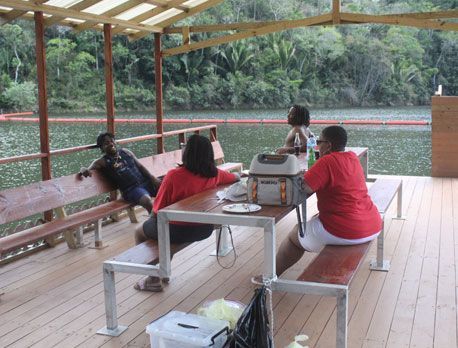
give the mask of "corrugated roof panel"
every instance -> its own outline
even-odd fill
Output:
[[[184,2],[182,5],[191,7],[192,8],[197,6],[206,2],[208,2],[208,0],[191,0]]]
[[[47,5],[55,6],[57,7],[68,8],[79,2],[81,2],[81,0],[51,0],[44,3]]]
[[[142,4],[140,5],[135,7],[115,17],[115,18],[123,20],[129,20],[140,15],[157,7],[153,5],[149,4]]]
[[[168,10],[167,10],[156,16],[154,16],[154,17],[142,22],[142,24],[153,25],[154,25],[161,22],[166,20],[176,15],[183,13],[183,11],[173,8]]]
[[[108,11],[128,1],[129,0],[102,0],[96,4],[82,11],[83,12],[87,12],[93,14],[99,15]]]

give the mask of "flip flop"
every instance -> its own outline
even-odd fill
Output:
[[[141,291],[159,292],[163,291],[163,288],[161,278],[148,276],[139,281],[134,285],[134,289]]]

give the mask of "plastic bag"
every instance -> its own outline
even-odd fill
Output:
[[[284,348],[309,348],[309,346],[303,346],[297,342],[304,342],[308,340],[310,338],[306,335],[298,335],[296,336],[295,337],[293,342],[292,342],[287,346]]]
[[[232,333],[224,347],[233,348],[272,348],[273,346],[271,333],[269,323],[266,299],[266,287],[264,286],[256,290],[254,295],[239,319]]]
[[[243,304],[233,301],[226,300],[224,298],[204,303],[204,305],[197,310],[197,314],[210,318],[215,319],[224,320],[228,321],[230,325],[230,329],[233,330],[245,307]]]

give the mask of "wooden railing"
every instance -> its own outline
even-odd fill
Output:
[[[152,134],[116,140],[118,144],[124,144],[155,139],[163,139],[175,136],[178,136],[177,147],[181,143],[185,143],[186,135],[188,133],[199,133],[202,131],[209,130],[209,137],[211,141],[217,140],[217,125],[209,125],[205,126],[195,127],[169,131],[162,134]],[[35,154],[30,154],[8,157],[4,158],[0,158],[0,165],[10,163],[44,158],[48,155],[44,153],[33,153]],[[93,149],[98,147],[95,143],[89,145],[85,145],[49,151],[51,156],[59,156]]]

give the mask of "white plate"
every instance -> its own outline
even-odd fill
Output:
[[[240,204],[229,204],[222,207],[222,210],[229,213],[249,213],[259,211],[262,207],[256,204],[242,203]]]

